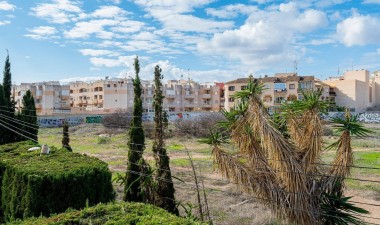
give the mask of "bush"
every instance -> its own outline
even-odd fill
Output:
[[[132,113],[125,109],[118,109],[115,111],[116,112],[109,115],[103,117],[102,123],[105,127],[110,128],[129,128],[132,118]]]
[[[169,213],[163,209],[150,205],[139,203],[120,203],[116,204],[100,204],[94,207],[84,209],[81,211],[74,211],[56,215],[50,218],[33,218],[23,221],[15,221],[9,225],[36,225],[34,224],[43,225],[60,225],[67,224],[86,225],[90,224],[97,225],[123,224],[124,225],[150,225],[163,224],[174,225],[184,224],[188,225],[207,224],[205,223],[195,222],[188,219],[181,218]]]
[[[100,144],[105,144],[111,141],[110,137],[106,136],[99,135],[98,138],[97,143]]]
[[[187,120],[181,119],[176,120],[174,124],[175,128],[175,135],[178,136],[183,136],[183,135],[195,137],[200,138],[204,138],[209,136],[210,134],[210,129],[212,128],[216,128],[217,123],[225,120],[224,116],[220,113],[207,113],[196,118]]]
[[[11,144],[0,146],[0,181],[1,187],[0,216],[0,220],[5,221],[11,221],[18,218],[23,218],[42,215],[49,216],[50,214],[63,212],[69,208],[80,209],[87,205],[94,205],[101,202],[108,202],[113,200],[115,196],[112,185],[111,178],[111,174],[108,169],[107,164],[98,159],[67,151],[66,149],[60,149],[52,148],[49,155],[40,155],[39,151],[29,152],[27,150],[36,145],[30,142],[20,142]]]

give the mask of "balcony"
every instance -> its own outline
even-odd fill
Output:
[[[60,98],[63,100],[67,100],[71,97],[68,95],[60,95]]]
[[[202,106],[204,108],[212,108],[212,107],[211,103],[203,103]]]
[[[211,86],[203,86],[202,89],[205,90],[211,90]]]
[[[174,108],[178,106],[176,103],[168,103],[167,102],[166,107],[170,108]]]
[[[329,95],[332,96],[336,96],[336,92],[334,91],[329,91]]]
[[[195,106],[195,104],[193,103],[185,103],[184,106],[186,108],[194,108]]]
[[[277,94],[275,93],[282,94],[286,94],[287,93],[287,89],[286,88],[284,89],[274,89],[274,93]]]
[[[211,94],[203,94],[202,97],[204,99],[211,99]]]
[[[195,95],[193,94],[187,94],[189,95],[185,95],[184,98],[187,99],[194,99],[195,97]]]
[[[170,95],[166,95],[165,98],[170,99],[174,99],[177,97],[175,95],[169,94]]]

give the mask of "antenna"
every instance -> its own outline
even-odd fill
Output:
[[[339,77],[340,73],[340,68],[338,67],[337,74]]]
[[[294,72],[297,76],[298,70],[298,64],[297,60],[294,60]]]

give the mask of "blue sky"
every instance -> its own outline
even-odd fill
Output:
[[[323,79],[351,69],[366,69],[372,72],[380,69],[380,0],[303,0],[295,1],[261,0],[220,1],[214,0],[38,0],[31,1],[20,0],[0,0],[0,62],[4,62],[8,48],[12,65],[13,81],[17,83],[56,80],[66,81],[109,76],[114,77],[133,76],[133,59],[137,54],[140,58],[142,79],[153,79],[153,67],[158,63],[162,68],[165,79],[178,79],[182,76],[201,82],[224,81],[246,76],[251,73],[258,77],[267,74],[272,75],[277,72],[293,72],[296,60],[298,74],[303,75],[312,75]]]

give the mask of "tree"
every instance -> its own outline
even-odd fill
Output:
[[[142,112],[143,114],[142,101],[141,97],[142,91],[141,82],[139,77],[139,73],[140,69],[138,57],[136,57],[134,61],[135,74],[135,78],[133,79],[134,93],[134,102],[133,115],[129,132],[129,139],[128,144],[129,148],[128,155],[128,165],[126,173],[125,181],[124,196],[124,201],[143,202],[144,198],[141,187],[140,183],[142,172],[142,168],[144,161],[142,157],[145,146],[145,140],[144,131],[142,125]]]
[[[38,141],[38,123],[37,119],[35,103],[34,98],[30,90],[27,90],[22,100],[23,104],[20,117],[19,118],[24,122],[19,122],[23,124],[23,134],[33,140]]]
[[[2,116],[1,120],[8,124],[1,124],[9,128],[13,126],[13,127],[17,127],[14,122],[15,116],[15,105],[13,100],[11,96],[12,82],[11,66],[9,58],[9,54],[7,54],[7,56],[4,67],[3,76],[3,82],[2,86],[3,94],[3,100],[4,98],[3,104],[0,105],[0,109],[2,113],[3,117]],[[3,127],[2,139],[3,142],[1,144],[11,143],[18,139],[18,135],[16,134],[12,131]],[[11,125],[6,125],[9,124]]]
[[[63,126],[63,134],[62,143],[62,147],[65,148],[71,152],[72,152],[72,149],[69,143],[70,142],[69,133],[69,126],[67,122],[68,121],[64,121]]]
[[[4,112],[5,100],[4,96],[4,92],[2,84],[0,84],[0,122],[2,125],[1,121],[4,121],[4,116],[3,118]],[[4,139],[6,135],[7,130],[3,127],[1,125],[0,132],[0,145],[5,143],[5,139]]]
[[[328,107],[325,101],[320,101],[321,91],[303,92],[303,100],[291,102],[282,106],[280,113],[274,119],[269,115],[262,102],[260,96],[264,87],[260,80],[254,80],[251,76],[247,89],[237,93],[234,98],[240,99],[241,103],[234,109],[229,112],[224,111],[227,122],[223,124],[229,131],[230,138],[237,148],[235,152],[224,150],[222,144],[227,136],[216,132],[212,133],[209,142],[213,147],[212,155],[219,171],[227,178],[238,184],[244,190],[251,193],[269,207],[280,219],[284,219],[291,224],[358,224],[362,222],[354,214],[367,212],[347,202],[348,198],[343,196],[344,178],[348,176],[353,163],[350,136],[355,135],[361,137],[370,132],[357,123],[357,118],[347,112],[345,120],[336,118],[331,120],[342,134],[340,139],[330,147],[338,149],[330,171],[320,166],[322,143],[322,128],[321,115]]]
[[[155,131],[153,147],[153,151],[157,169],[155,177],[157,184],[157,199],[155,205],[165,209],[170,212],[177,215],[179,214],[178,209],[176,206],[174,196],[175,189],[172,180],[171,172],[169,162],[170,164],[170,159],[166,152],[164,139],[165,135],[164,129],[167,124],[167,115],[163,111],[163,101],[164,97],[162,91],[162,84],[161,80],[163,77],[161,74],[161,68],[157,65],[154,72],[154,81],[155,85],[154,100],[153,104],[155,112],[154,123],[155,121]]]

